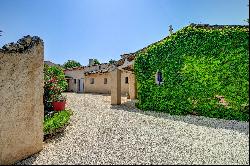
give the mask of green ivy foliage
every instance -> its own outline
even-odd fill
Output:
[[[136,53],[136,57],[134,67],[137,81],[138,101],[137,105],[139,109],[148,110],[161,111],[177,115],[193,114],[217,118],[231,119],[245,121],[249,121],[249,97],[248,95],[249,89],[249,30],[245,27],[236,27],[210,28],[191,26],[187,26],[161,41],[154,44]],[[162,71],[164,84],[160,85],[155,84],[155,75],[157,71]]]

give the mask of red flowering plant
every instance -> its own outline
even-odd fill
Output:
[[[54,77],[47,82],[48,83],[47,85],[49,88],[49,92],[50,100],[51,102],[62,101],[66,101],[66,97],[62,95],[62,93],[64,89],[59,85],[58,80]]]
[[[46,65],[45,64],[44,71],[44,99],[45,113],[52,110],[52,106],[51,103],[57,101],[66,101],[66,97],[62,95],[62,93],[65,89],[66,90],[67,85],[67,81],[65,80],[65,76],[63,70],[59,67],[52,66],[50,67]]]

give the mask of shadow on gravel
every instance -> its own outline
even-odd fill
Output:
[[[37,153],[25,159],[18,161],[14,164],[12,165],[33,165],[33,164],[36,160],[38,155],[39,155],[40,152]]]
[[[47,136],[44,138],[44,142],[46,143],[53,142],[57,142],[61,141],[61,137],[62,139],[65,135],[64,131],[61,132],[54,135]]]
[[[151,116],[158,118],[162,118],[170,120],[186,122],[185,123],[196,125],[199,126],[205,126],[211,128],[220,128],[239,132],[248,135],[249,133],[249,122],[244,122],[233,120],[218,119],[214,118],[210,118],[202,116],[197,116],[191,115],[183,116],[171,115],[167,113],[161,112],[147,111],[143,111],[135,107],[135,102],[133,99],[132,101],[128,101],[119,105],[113,105],[112,104],[111,109],[123,110],[124,111],[133,112],[146,115]]]
[[[101,96],[99,95],[104,96],[111,96],[111,94],[97,93],[83,92],[85,93],[81,92],[76,92],[78,93],[74,92],[62,92],[65,94],[70,94],[79,95],[90,94],[96,96]]]
[[[104,96],[110,96],[110,94],[96,93],[90,93],[84,92],[86,93],[77,93],[80,94],[90,94],[96,96],[101,96],[99,95]]]
[[[111,98],[111,94],[103,93],[95,93],[87,92],[81,93],[79,92],[75,93],[77,92],[62,92],[65,94],[72,94],[81,95],[88,94],[96,96],[101,96],[99,95],[104,96],[110,96]],[[121,97],[128,97],[124,94],[121,94]]]

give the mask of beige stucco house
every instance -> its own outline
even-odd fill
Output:
[[[84,67],[74,67],[76,68],[66,69],[64,70],[66,81],[67,79],[68,85],[67,91],[72,92],[83,92],[83,88],[81,84],[83,84],[84,74]]]
[[[111,76],[111,72],[116,69],[116,65],[111,64],[107,63],[99,64],[92,64],[91,58],[88,66],[78,67],[73,68],[64,70],[65,75],[68,82],[68,87],[67,91],[75,92],[80,93],[95,93],[110,94],[111,92],[112,84]],[[125,70],[121,72],[121,94],[124,95],[128,95],[129,97],[129,86],[130,78],[132,73],[129,71]]]
[[[105,93],[110,94],[111,92],[111,81],[112,83],[111,76],[111,71],[115,69],[115,66],[111,65],[106,68],[102,70],[93,71],[85,72],[84,82],[85,88],[84,87],[84,92],[89,93]],[[125,71],[121,73],[121,94],[124,95],[129,94],[129,77],[130,73]]]

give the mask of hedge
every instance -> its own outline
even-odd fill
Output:
[[[245,121],[249,121],[249,98],[248,94],[249,90],[249,27],[226,27],[217,28],[192,26],[190,25],[180,30],[168,37],[140,51],[136,52],[134,67],[137,82],[138,100],[137,107],[144,110],[162,111],[172,114],[180,115],[193,114],[217,118],[231,119]],[[160,85],[155,84],[155,74],[161,70],[164,83]]]

